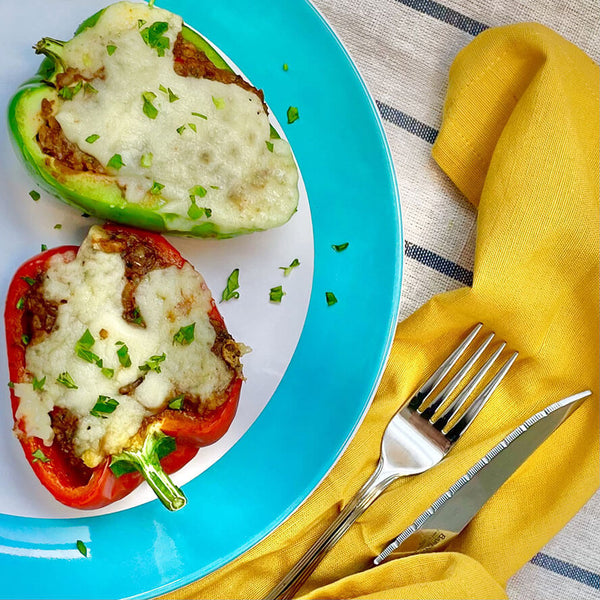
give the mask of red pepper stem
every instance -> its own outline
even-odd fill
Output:
[[[141,448],[126,450],[117,455],[113,456],[110,467],[117,476],[134,469],[139,471],[165,507],[172,511],[178,510],[184,507],[187,500],[181,489],[176,486],[164,471],[159,460],[175,449],[175,440],[158,430],[151,430],[147,435]]]
[[[153,490],[162,503],[168,510],[175,511],[185,507],[187,500],[181,489],[176,486],[162,468],[158,459],[155,464],[151,462],[141,464],[142,468],[140,471],[146,481]]]
[[[48,37],[44,37],[34,45],[35,54],[43,54],[53,61],[56,72],[65,72],[66,67],[62,57],[65,42]]]

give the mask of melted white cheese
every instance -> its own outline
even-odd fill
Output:
[[[269,120],[258,97],[237,85],[177,75],[173,69],[173,44],[182,26],[181,18],[167,11],[146,5],[121,2],[108,7],[95,26],[82,32],[64,47],[65,63],[89,77],[100,74],[91,82],[96,92],[82,90],[71,99],[60,103],[56,116],[67,138],[106,166],[115,154],[120,155],[124,164],[119,170],[110,170],[124,189],[127,201],[152,206],[167,219],[168,228],[186,231],[206,221],[218,224],[222,231],[265,229],[285,223],[296,209],[298,198],[296,166],[287,141],[270,138]],[[169,26],[164,34],[169,44],[162,55],[145,43],[140,32],[156,22],[165,22]],[[207,195],[195,199],[197,207],[211,209],[212,215],[192,218],[187,214],[191,206],[190,191],[196,186],[203,186]],[[144,113],[143,94],[149,92],[157,96],[150,101],[157,111],[155,119]],[[155,181],[163,185],[159,195],[148,193]],[[141,166],[142,156],[152,154],[151,168]],[[173,101],[161,89],[170,90],[178,99]],[[92,135],[101,136],[92,143],[85,141]],[[107,50],[109,46],[116,48],[110,56]]]
[[[49,446],[54,438],[49,413],[56,406],[67,408],[80,419],[74,441],[75,451],[90,466],[95,466],[105,455],[119,453],[139,429],[143,418],[152,414],[172,399],[174,390],[186,391],[208,401],[214,401],[213,394],[223,391],[231,381],[231,373],[224,362],[211,351],[216,336],[208,317],[211,296],[202,277],[188,263],[182,268],[170,267],[149,272],[140,282],[134,297],[147,326],[143,328],[127,322],[122,318],[121,292],[125,283],[124,264],[119,253],[106,253],[96,247],[93,240],[105,235],[102,229],[93,226],[74,260],[66,264],[57,256],[45,276],[43,291],[45,298],[59,303],[58,316],[52,333],[41,342],[28,347],[26,353],[27,371],[38,381],[46,377],[43,390],[34,390],[32,383],[17,383],[14,392],[20,399],[17,418],[25,417],[25,434],[42,438]],[[74,348],[87,328],[95,340],[91,350],[103,360],[103,366],[114,370],[114,375],[108,379],[99,367],[78,357]],[[164,354],[167,358],[160,363],[161,373],[150,371],[131,395],[120,395],[119,388],[137,379],[141,373],[139,367],[152,357]],[[100,394],[119,401],[116,410],[105,419],[90,414]],[[172,338],[180,329],[195,322],[194,340],[188,345],[176,344]],[[118,342],[126,343],[132,364],[126,368],[120,364],[117,354]],[[56,380],[64,372],[68,373],[78,387],[70,390]]]

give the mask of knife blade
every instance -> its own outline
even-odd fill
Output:
[[[460,533],[485,503],[518,468],[560,425],[581,403],[583,399],[591,395],[591,391],[587,390],[554,403],[529,418],[494,447],[440,497],[407,528],[390,543],[374,560],[374,565],[379,565],[394,552],[396,557],[435,550],[440,548]]]

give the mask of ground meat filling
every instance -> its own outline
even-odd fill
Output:
[[[43,294],[42,288],[43,276],[39,276],[29,288],[27,293],[23,298],[23,329],[27,338],[27,343],[32,345],[37,343],[44,339],[53,329],[57,318],[58,308],[58,303],[46,299]]]
[[[77,483],[80,485],[85,485],[91,477],[92,471],[83,461],[80,457],[76,456],[73,445],[73,439],[78,423],[77,417],[69,410],[59,407],[55,407],[50,414],[51,420],[51,425],[54,432],[54,437],[53,444],[57,444],[65,460],[80,479]]]
[[[267,107],[264,101],[264,92],[254,87],[240,76],[229,70],[216,67],[210,60],[204,52],[200,50],[192,43],[184,40],[183,35],[179,32],[173,48],[174,60],[174,70],[179,76],[188,77],[203,78],[216,81],[227,84],[235,84],[242,88],[255,94],[260,100],[266,113],[268,113]]]
[[[48,156],[53,158],[62,168],[79,172],[86,171],[101,174],[106,173],[99,161],[94,157],[84,152],[77,146],[68,140],[64,134],[60,125],[53,115],[53,103],[44,97],[41,104],[41,115],[43,122],[37,134],[37,141],[42,151]]]

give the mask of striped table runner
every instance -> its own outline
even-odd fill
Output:
[[[345,45],[370,89],[381,115],[394,159],[401,197],[405,239],[405,260],[400,319],[405,318],[435,294],[471,284],[475,236],[475,212],[433,161],[430,152],[440,124],[449,68],[457,52],[486,28],[518,22],[536,21],[550,27],[581,48],[596,62],[600,62],[600,3],[596,0],[446,0],[442,3],[429,0],[312,0]],[[566,527],[508,582],[508,595],[513,600],[587,599],[600,598],[600,555],[594,528],[600,520],[600,493],[597,493]]]

